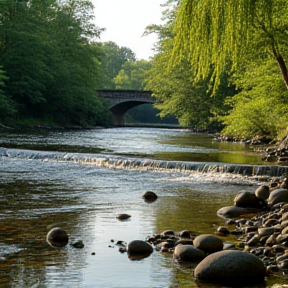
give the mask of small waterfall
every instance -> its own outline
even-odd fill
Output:
[[[0,157],[4,157],[26,159],[36,159],[46,161],[63,161],[93,165],[98,167],[102,167],[118,169],[156,170],[159,171],[173,171],[185,173],[197,172],[200,173],[219,173],[234,174],[246,176],[256,176],[279,177],[288,173],[288,166],[272,165],[244,165],[220,163],[189,162],[181,161],[170,161],[136,158],[132,158],[114,155],[96,154],[72,153],[42,151],[18,149],[12,149],[0,147]]]

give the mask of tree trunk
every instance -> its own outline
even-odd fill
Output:
[[[288,89],[288,72],[286,64],[283,58],[280,54],[279,55],[274,47],[273,49],[273,54],[276,60],[277,61],[281,71],[283,79],[287,89]]]

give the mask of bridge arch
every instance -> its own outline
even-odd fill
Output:
[[[108,102],[109,108],[112,113],[113,121],[113,125],[118,126],[123,126],[125,123],[125,119],[124,117],[126,112],[130,109],[136,106],[147,103],[155,103],[155,99],[151,95],[151,91],[129,90],[97,90],[99,96],[107,100]]]

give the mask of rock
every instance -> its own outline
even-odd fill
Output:
[[[183,230],[179,233],[179,237],[184,238],[191,238],[190,232],[187,230]]]
[[[71,242],[71,246],[73,246],[75,248],[81,248],[79,249],[84,248],[84,245],[82,240],[78,240],[76,241],[72,243]]]
[[[121,213],[117,215],[116,218],[120,220],[126,220],[132,217],[131,216],[131,215],[123,213]]]
[[[281,232],[280,228],[274,227],[260,227],[262,228],[258,228],[258,233],[260,237],[268,236],[272,235],[276,232]]]
[[[274,205],[278,203],[284,202],[287,203],[288,201],[288,189],[282,188],[278,188],[280,189],[273,190],[270,194],[268,198],[268,204],[273,206]]]
[[[143,199],[144,197],[145,201],[150,202],[154,202],[158,197],[154,192],[150,191],[146,191],[142,196]]]
[[[168,236],[174,236],[175,234],[176,233],[172,230],[166,230],[160,233],[162,234],[159,235]]]
[[[223,248],[223,241],[219,238],[211,234],[204,234],[197,236],[193,241],[193,245],[197,248],[205,252],[206,253],[213,253],[219,251],[221,251]]]
[[[243,215],[254,214],[255,214],[262,211],[261,209],[255,208],[248,208],[232,206],[221,207],[217,212],[217,215],[220,217],[227,219],[232,218],[236,218]]]
[[[46,239],[48,243],[49,244],[54,247],[64,247],[68,242],[68,236],[67,232],[63,229],[58,227],[55,227],[48,232]]]
[[[257,198],[265,200],[269,199],[268,198],[270,193],[269,186],[263,185],[260,186],[256,189],[255,194],[257,197]]]
[[[230,234],[230,232],[227,227],[225,227],[221,226],[217,228],[217,235],[222,236],[226,236]]]
[[[148,243],[144,241],[140,240],[132,240],[128,245],[127,249],[127,253],[132,256],[135,255],[144,256],[148,255],[149,256],[153,251],[153,250],[152,246]]]
[[[177,245],[174,250],[173,254],[173,258],[178,262],[195,262],[200,261],[204,259],[206,255],[205,254],[203,251],[196,248],[192,245]]]
[[[259,258],[254,255],[242,251],[234,250],[224,250],[209,255],[200,262],[196,267],[194,271],[194,275],[197,280],[207,282],[224,285],[235,285],[235,284],[243,286],[255,284],[259,284],[263,283],[266,275],[266,269],[264,264]]]
[[[241,207],[248,208],[246,207],[255,208],[263,208],[267,204],[260,199],[253,193],[252,193],[244,191],[237,194],[234,199],[234,205],[237,207]]]

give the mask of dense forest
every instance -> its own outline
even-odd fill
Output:
[[[10,125],[17,124],[36,124],[43,123],[52,125],[59,124],[64,126],[75,125],[109,125],[111,118],[107,103],[97,95],[97,89],[143,89],[142,81],[144,76],[144,71],[150,68],[148,60],[137,60],[135,55],[128,47],[120,47],[114,42],[101,43],[99,40],[101,33],[105,28],[98,28],[94,22],[94,7],[90,1],[78,0],[61,1],[49,0],[18,1],[14,0],[0,0],[0,122]]]
[[[94,17],[94,8],[90,0],[69,0],[65,1],[49,0],[0,0],[0,123],[8,124],[19,123],[39,123],[67,125],[109,125],[111,116],[106,102],[97,95],[97,89],[122,89],[151,90],[156,100],[154,107],[140,106],[129,112],[127,119],[138,122],[146,121],[144,115],[156,122],[155,114],[159,113],[160,117],[175,117],[182,126],[211,131],[218,131],[225,135],[239,139],[245,139],[257,136],[270,140],[280,138],[287,134],[288,118],[288,70],[286,65],[288,56],[288,4],[286,0],[243,0],[184,0],[167,0],[163,7],[163,25],[148,25],[143,34],[156,33],[159,39],[155,45],[155,54],[149,61],[138,59],[129,47],[120,47],[114,42],[100,42],[101,34],[105,27],[98,27]]]

